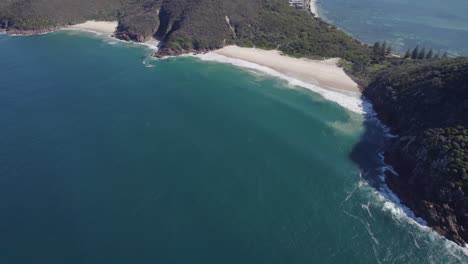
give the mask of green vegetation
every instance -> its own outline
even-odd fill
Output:
[[[254,46],[269,49],[278,49],[291,56],[300,56],[313,58],[334,57],[340,57],[357,64],[367,64],[370,60],[370,51],[368,47],[361,44],[344,33],[306,12],[290,8],[285,0],[237,0],[233,1],[219,0],[173,0],[169,1],[161,1],[158,14],[159,20],[159,25],[154,35],[164,42],[161,53],[170,51],[178,53],[195,50],[202,51],[219,48],[229,44],[234,44],[250,47]],[[155,12],[145,7],[139,13],[154,17]],[[127,12],[120,20],[122,25],[127,17],[136,16],[131,12]],[[148,24],[135,26],[139,29],[148,27]],[[123,29],[121,34],[128,34]],[[144,35],[149,35],[145,32],[140,33]]]
[[[395,191],[400,194],[416,213],[423,216],[437,231],[460,244],[464,244],[468,239],[468,215],[466,210],[468,202],[468,58],[454,58],[428,59],[426,53],[424,59],[397,59],[387,63],[375,76],[364,92],[365,96],[371,100],[380,118],[400,136],[392,142],[385,157],[400,175],[390,180]],[[420,57],[424,52],[416,50],[412,52]]]
[[[306,12],[289,7],[287,1],[281,0],[117,0],[9,0],[0,5],[0,27],[13,31],[42,31],[69,24],[81,22],[90,19],[119,20],[117,37],[128,40],[143,41],[155,36],[163,42],[162,52],[170,52],[181,53],[189,51],[202,51],[219,48],[227,44],[236,44],[242,46],[255,46],[268,49],[277,49],[292,56],[303,56],[312,58],[339,57],[351,61],[357,70],[371,61],[371,50],[341,31]]]
[[[419,50],[419,46],[416,46],[411,53],[410,49],[408,49],[405,54],[403,58],[406,59],[439,59],[440,57],[439,53],[434,53],[432,49],[431,49],[426,53],[425,48],[423,48],[420,52]],[[447,52],[445,52],[443,56],[443,58],[447,58],[448,56]]]
[[[123,5],[122,0],[81,0],[77,1],[71,0],[37,0],[33,1],[27,0],[2,0],[0,7],[0,27],[8,30],[19,31],[42,31],[69,24],[82,22],[89,19],[116,19],[119,10]]]
[[[424,143],[430,151],[428,152],[432,159],[437,160],[439,156],[443,156],[447,157],[447,162],[445,168],[438,177],[445,177],[460,187],[463,191],[465,195],[465,199],[468,199],[468,176],[467,172],[468,166],[468,128],[461,126],[457,126],[455,127],[447,127],[427,130],[424,135]]]
[[[412,173],[413,181],[427,185],[427,178],[432,176],[431,188],[427,188],[427,199],[434,199],[434,193],[443,186],[452,186],[459,187],[464,191],[465,199],[468,199],[468,104],[468,58],[411,61],[406,61],[398,65],[390,66],[376,77],[366,90],[366,95],[373,100],[377,111],[383,113],[382,117],[386,123],[390,124],[401,137],[398,144],[402,148],[397,148],[401,157],[406,157],[414,162],[412,167],[421,166],[425,169],[419,174]]]
[[[392,50],[390,45],[387,46],[387,43],[385,42],[382,44],[379,43],[381,42],[375,42],[373,46],[372,55],[374,60],[379,59],[380,59],[391,54],[391,50]]]

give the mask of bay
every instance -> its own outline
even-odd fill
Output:
[[[379,156],[384,131],[376,123],[302,88],[288,86],[284,81],[219,63],[204,62],[190,57],[162,60],[150,59],[151,50],[87,34],[59,32],[45,35],[25,37],[0,36],[0,125],[0,263],[371,263],[462,263],[468,259],[461,249],[406,216],[402,209],[382,196],[375,188],[383,188],[378,179],[383,165]],[[355,163],[356,156],[367,165],[366,171]],[[374,185],[369,187],[369,179],[375,179]]]

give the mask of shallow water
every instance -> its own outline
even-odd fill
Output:
[[[433,48],[435,52],[441,52],[448,51],[450,55],[468,55],[468,0],[452,0],[448,1],[432,0],[329,0],[322,0],[318,5],[319,13],[322,18],[338,26],[358,39],[371,44],[377,41],[388,41],[396,51],[404,52],[409,48],[413,49],[417,45],[424,46],[428,49]]]
[[[365,118],[305,89],[290,86],[283,81],[227,65],[190,58],[159,60],[148,59],[149,50],[87,35],[68,32],[26,37],[0,36],[0,60],[4,66],[0,72],[0,195],[0,263],[370,263],[461,263],[468,259],[459,248],[408,218],[402,211],[367,184],[350,155],[358,142],[364,147],[355,153],[361,160],[368,160],[368,179],[378,179],[381,163],[378,154],[384,132],[372,121],[364,124]]]

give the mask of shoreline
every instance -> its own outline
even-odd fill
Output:
[[[362,100],[360,94],[341,90],[334,89],[330,89],[330,87],[324,87],[308,82],[306,82],[296,78],[290,74],[283,73],[260,63],[262,62],[253,62],[239,58],[230,57],[213,52],[207,52],[209,53],[197,54],[192,54],[193,57],[200,59],[203,61],[223,63],[224,64],[229,64],[244,69],[262,73],[286,81],[289,86],[293,87],[297,87],[309,90],[316,94],[318,94],[325,100],[337,103],[340,106],[352,112],[362,115],[366,114],[368,109],[370,109],[366,100]],[[269,52],[267,51],[262,51],[263,52]]]
[[[71,25],[66,27],[61,28],[61,30],[70,30],[87,31],[91,32],[105,35],[110,37],[114,34],[116,30],[118,25],[118,21],[99,21],[91,20],[80,24]]]
[[[118,25],[118,21],[99,21],[92,20],[79,24],[72,25],[60,28],[59,30],[68,31],[74,31],[87,32],[108,37],[120,42],[126,43],[130,43],[145,46],[153,50],[157,51],[159,46],[159,42],[154,38],[144,42],[139,42],[127,41],[120,39],[116,38],[114,35],[117,29]]]
[[[338,66],[339,58],[332,58],[324,60],[313,60],[302,58],[296,58],[284,55],[276,50],[266,50],[254,48],[247,48],[236,46],[225,46],[223,48],[209,52],[231,58],[238,59],[270,68],[278,72],[303,82],[316,85],[326,89],[356,97],[361,97],[361,91],[356,83],[345,73],[343,69]]]
[[[323,60],[312,60],[304,58],[296,58],[280,54],[278,50],[267,50],[252,48],[245,48],[237,46],[226,46],[220,49],[202,53],[194,53],[194,56],[206,61],[214,61],[237,66],[243,68],[253,69],[287,81],[291,86],[302,87],[319,94],[326,100],[333,101],[353,112],[363,114],[366,112],[366,102],[361,99],[361,91],[356,83],[337,65],[340,58],[334,58]],[[155,39],[140,43],[127,41],[118,39],[114,36],[118,25],[118,21],[99,21],[91,20],[83,23],[58,28],[57,30],[87,32],[115,39],[117,41],[142,45],[158,52],[160,42]]]
[[[361,110],[364,103],[360,98],[361,93],[357,85],[342,69],[337,66],[337,59],[332,59],[321,61],[317,61],[305,59],[300,59],[281,55],[279,52],[274,50],[270,51],[252,48],[243,48],[235,46],[226,46],[226,47],[203,54],[194,55],[204,60],[221,62],[249,69],[258,69],[257,65],[266,69],[261,71],[273,76],[288,80],[290,84],[308,89],[318,93],[328,100],[337,102],[336,98],[332,100],[330,96],[341,95],[343,100],[354,103],[352,107],[356,107],[355,102],[349,101],[354,98],[361,102]],[[102,35],[112,37],[117,26],[117,22],[101,21],[87,21],[87,22],[62,28],[59,30],[73,30],[96,33]],[[342,106],[354,112],[350,107],[338,102]],[[340,69],[346,78],[342,79],[343,75],[339,73]],[[132,42],[132,43],[145,45],[144,43],[140,43]],[[350,80],[354,85],[346,83]],[[388,199],[393,203],[397,204],[392,199]],[[311,0],[311,12],[312,10],[312,2],[316,2]],[[301,81],[293,83],[295,79]],[[130,42],[119,40],[126,43]],[[245,62],[250,63],[246,66]],[[331,72],[327,73],[328,68]],[[311,70],[316,69],[317,71]]]

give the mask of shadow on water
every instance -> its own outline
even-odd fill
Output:
[[[383,156],[386,148],[392,139],[388,135],[387,128],[380,122],[372,109],[371,105],[365,97],[361,97],[362,101],[366,104],[363,124],[364,130],[358,143],[353,148],[350,154],[350,159],[357,164],[361,171],[363,177],[373,188],[380,189],[385,184],[383,174],[384,176],[384,171],[387,166],[384,162]]]
[[[384,162],[384,154],[386,150],[390,145],[393,137],[389,132],[389,129],[379,120],[370,103],[365,97],[360,97],[364,103],[364,109],[365,111],[363,125],[364,130],[359,141],[353,148],[350,154],[350,158],[360,169],[362,178],[372,187],[378,191],[386,198],[392,201],[396,206],[404,211],[407,216],[421,225],[428,225],[425,221],[414,214],[387,185],[385,179],[385,171],[389,170],[393,172],[393,168]]]

